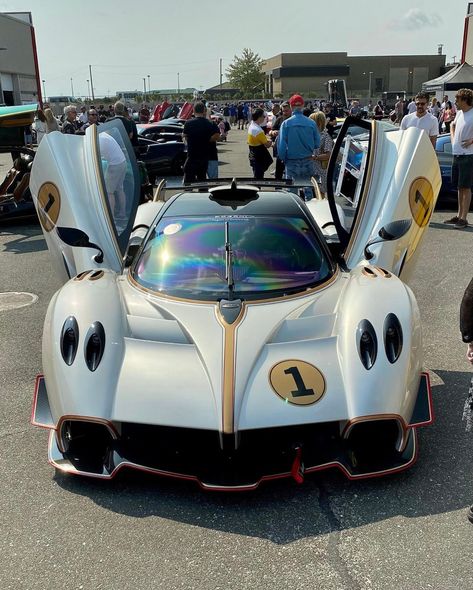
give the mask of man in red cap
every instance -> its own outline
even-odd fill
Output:
[[[314,150],[320,146],[320,135],[315,122],[303,115],[304,100],[301,95],[295,94],[289,99],[289,103],[292,109],[293,116],[282,122],[278,138],[278,157],[285,163],[285,178],[292,178],[295,183],[306,183],[310,186],[310,179],[314,173]]]

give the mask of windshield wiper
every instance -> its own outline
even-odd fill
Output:
[[[225,279],[226,279],[229,292],[229,300],[233,299],[234,282],[233,275],[233,253],[229,235],[229,222],[225,220]]]

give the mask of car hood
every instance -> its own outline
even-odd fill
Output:
[[[154,421],[162,425],[212,429],[230,432],[246,429],[314,421],[314,416],[298,407],[289,408],[272,388],[269,378],[272,366],[294,357],[312,364],[316,353],[318,364],[328,368],[336,354],[336,338],[332,334],[337,300],[344,283],[341,279],[309,296],[244,305],[241,321],[228,326],[219,317],[217,305],[172,300],[145,293],[127,280],[120,280],[120,286],[126,307],[129,335],[125,339],[125,351],[114,403],[112,419],[116,421],[149,422],[150,416],[155,415]],[[325,420],[336,420],[346,415],[343,387],[335,373],[330,377],[332,389],[340,393],[339,403],[317,409],[317,417],[322,410]]]

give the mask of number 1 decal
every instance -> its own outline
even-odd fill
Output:
[[[297,366],[294,366],[284,370],[284,374],[291,374],[294,379],[295,383],[298,389],[290,393],[295,397],[306,396],[311,395],[315,395],[314,389],[308,389],[305,384],[299,370]]]
[[[288,404],[300,406],[307,406],[316,403],[324,396],[326,388],[325,379],[320,370],[308,362],[300,360],[287,360],[278,363],[271,368],[269,375],[269,382],[274,392]]]

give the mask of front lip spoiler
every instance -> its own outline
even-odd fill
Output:
[[[134,463],[122,458],[115,452],[114,459],[119,460],[112,471],[108,472],[104,470],[102,474],[80,471],[63,455],[58,446],[55,431],[51,430],[49,438],[48,451],[48,463],[64,473],[106,480],[111,480],[122,470],[127,468],[165,477],[195,482],[204,490],[234,492],[255,490],[264,482],[281,479],[294,478],[293,471],[264,476],[254,483],[242,485],[217,485],[205,483],[195,476],[172,472],[148,467]],[[403,465],[369,473],[355,474],[349,471],[343,463],[335,461],[311,467],[305,468],[303,474],[309,474],[328,469],[337,468],[350,480],[358,480],[385,476],[391,474],[395,474],[410,468],[416,462],[418,451],[417,432],[414,427],[410,432],[408,441],[411,445],[409,456]],[[301,480],[295,479],[299,484],[303,481]]]
[[[424,416],[420,419],[413,418],[406,431],[406,442],[402,455],[402,462],[394,466],[369,472],[355,473],[349,469],[347,465],[337,460],[302,468],[299,476],[295,475],[293,468],[284,472],[261,476],[257,481],[240,485],[217,485],[204,482],[194,475],[184,474],[138,464],[120,456],[117,451],[113,449],[113,468],[109,471],[104,466],[101,474],[77,469],[73,463],[65,456],[58,445],[56,428],[50,416],[49,405],[43,376],[38,376],[36,384],[31,423],[50,430],[48,448],[48,462],[56,469],[67,474],[91,477],[96,479],[111,480],[122,470],[128,468],[165,477],[195,482],[204,490],[234,492],[255,490],[260,484],[269,481],[287,478],[292,478],[301,484],[304,475],[332,468],[338,469],[350,480],[356,480],[379,477],[400,472],[409,468],[416,462],[418,453],[417,428],[433,423],[431,390],[427,372],[423,373],[418,398],[423,394],[423,403],[430,416]],[[42,410],[40,415],[48,417],[47,423],[40,423],[38,407]]]

